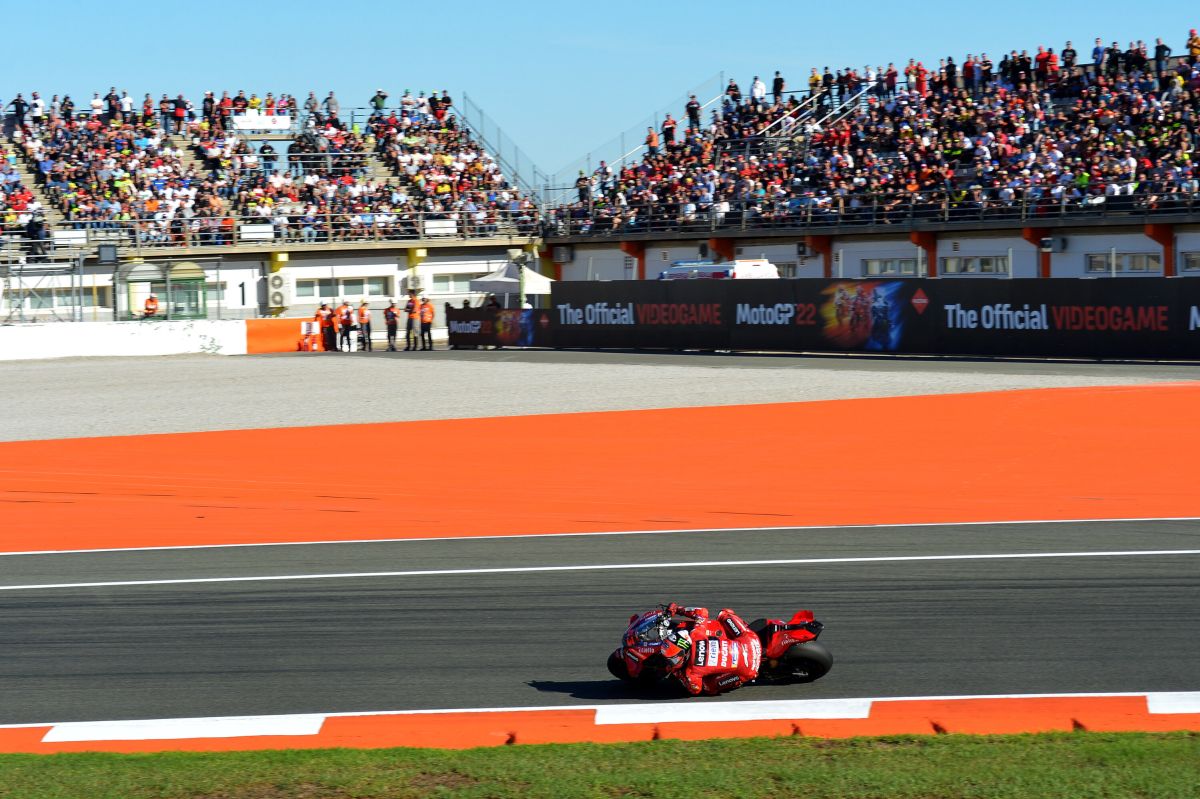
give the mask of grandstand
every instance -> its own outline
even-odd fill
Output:
[[[1150,214],[1191,213],[1200,181],[1191,156],[1200,139],[1197,117],[1200,76],[1196,58],[1153,59],[1141,42],[1102,50],[1099,63],[1063,66],[1054,52],[1041,47],[1036,57],[1014,51],[995,66],[988,58],[968,56],[961,70],[948,58],[934,72],[911,60],[901,76],[895,67],[814,75],[810,91],[767,100],[731,87],[711,119],[615,170],[602,168],[580,179],[577,201],[551,210],[547,220],[551,236],[583,236],[700,230],[897,224],[915,219],[974,222],[1135,212]]]

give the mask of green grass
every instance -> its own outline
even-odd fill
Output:
[[[412,749],[289,751],[243,753],[126,755],[86,754],[0,756],[0,797],[15,799],[392,799],[400,797],[663,797],[667,799],[809,798],[814,799],[1119,799],[1197,799],[1200,795],[1200,734],[1069,734],[981,737],[948,735],[829,741],[805,738],[752,739],[697,742],[659,741],[622,745],[570,745],[501,747],[460,752]]]

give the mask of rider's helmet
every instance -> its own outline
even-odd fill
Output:
[[[691,649],[692,643],[690,633],[686,628],[673,628],[668,625],[664,628],[663,636],[662,655],[675,667],[685,661]]]

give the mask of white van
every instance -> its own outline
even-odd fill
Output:
[[[704,279],[780,279],[777,267],[765,259],[747,259],[721,263],[709,261],[677,261],[659,274],[659,280]]]

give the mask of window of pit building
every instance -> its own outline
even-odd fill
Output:
[[[55,307],[109,307],[108,297],[109,287],[96,287],[95,291],[86,285],[78,295],[75,289],[55,289]]]
[[[341,281],[342,295],[348,297],[387,296],[388,291],[389,279],[385,277],[371,277],[367,278],[359,278],[345,279]]]
[[[296,297],[310,297],[333,298],[335,294],[335,285],[333,279],[327,279],[323,280],[300,280],[296,281]]]
[[[910,258],[892,258],[890,259],[866,259],[862,261],[864,274],[871,276],[898,275],[917,275],[917,260]]]
[[[798,271],[798,266],[796,262],[783,262],[775,264],[780,278],[793,279],[797,277]]]
[[[1008,275],[1010,267],[1008,256],[957,256],[940,259],[943,274],[997,274]]]
[[[1194,253],[1183,253],[1182,258],[1182,271],[1187,272],[1200,272],[1200,252]]]
[[[465,273],[461,274],[439,274],[433,276],[431,293],[438,294],[465,294],[470,293],[470,281],[482,277],[487,273]]]
[[[1157,253],[1117,253],[1115,257],[1115,271],[1126,273],[1153,273],[1162,271],[1161,255]],[[1114,259],[1111,253],[1100,253],[1086,255],[1087,272],[1091,274],[1101,274],[1114,272]]]

